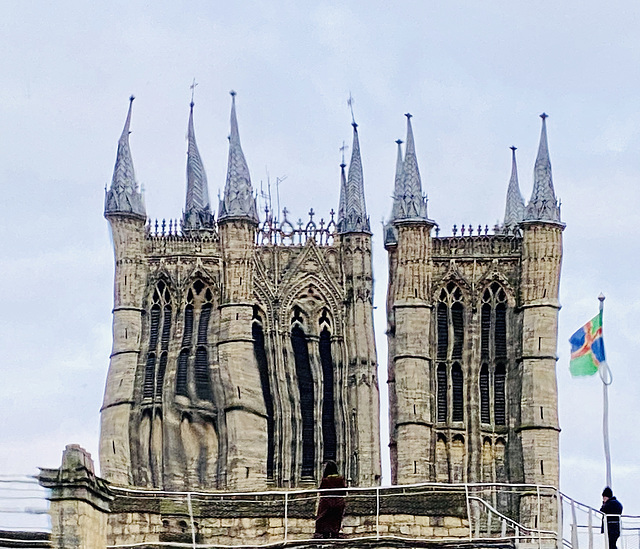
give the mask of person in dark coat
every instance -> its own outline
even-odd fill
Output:
[[[327,538],[338,538],[345,509],[345,491],[341,490],[339,491],[333,491],[326,494],[321,494],[319,502],[316,520],[316,537]],[[337,465],[334,461],[327,461],[325,467],[323,477],[319,489],[331,489],[346,488],[346,483],[344,477],[339,475]]]
[[[613,494],[610,487],[607,487],[603,490],[602,495],[603,504],[599,510],[605,515],[613,515],[611,516],[606,516],[607,524],[607,532],[609,544],[609,549],[616,549],[616,542],[620,535],[620,516],[622,513],[623,507]],[[604,533],[604,520],[600,531]]]

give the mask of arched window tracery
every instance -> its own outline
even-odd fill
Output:
[[[176,395],[188,397],[193,396],[199,400],[208,401],[213,401],[213,394],[210,370],[210,363],[208,334],[213,309],[214,295],[210,288],[200,279],[196,279],[188,290],[186,296],[184,313],[183,334],[180,351],[178,356],[176,372]],[[191,379],[194,392],[191,396],[189,386]],[[190,373],[191,362],[193,371]]]
[[[319,354],[322,367],[323,385],[322,422],[323,450],[323,460],[336,460],[337,454],[337,440],[335,420],[334,370],[331,348],[331,343],[332,335],[328,309],[323,308],[319,319],[320,338],[319,336]]]
[[[438,423],[457,422],[464,421],[465,410],[464,401],[464,332],[465,334],[463,295],[461,290],[454,282],[450,282],[438,293],[438,302],[436,308],[437,356],[436,377],[437,396],[436,413],[436,419]]]
[[[149,316],[149,342],[144,373],[143,394],[144,399],[161,399],[167,360],[171,329],[172,311],[171,296],[167,284],[161,279],[156,285],[152,295]]]
[[[270,481],[274,478],[275,426],[274,406],[270,382],[268,361],[265,341],[264,324],[263,318],[258,307],[254,305],[252,324],[252,333],[255,359],[258,367],[263,397],[265,404],[265,408],[267,415],[267,477]]]
[[[304,328],[304,320],[300,306],[294,306],[292,313],[291,326],[291,342],[293,353],[300,400],[302,451],[301,462],[301,478],[313,478],[315,474],[315,462],[316,456],[315,439],[314,405],[315,399],[313,377],[310,364],[307,338]]]
[[[480,382],[481,422],[486,424],[505,425],[507,421],[506,400],[506,370],[508,354],[507,347],[507,296],[503,287],[497,282],[493,282],[483,291],[481,310],[481,355]]]

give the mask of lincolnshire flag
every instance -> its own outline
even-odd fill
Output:
[[[574,333],[569,340],[571,348],[570,373],[574,376],[587,376],[596,374],[601,364],[605,363],[605,356],[604,345],[602,335],[602,315],[600,313],[585,325]]]

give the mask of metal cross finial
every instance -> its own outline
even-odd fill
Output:
[[[133,102],[135,98],[136,97],[132,94],[129,99],[131,101],[129,102]]]
[[[233,90],[232,90],[229,92],[232,97],[234,97],[238,94]]]
[[[412,114],[409,113],[405,113],[405,115],[408,119],[412,118]]]
[[[404,142],[400,139],[397,139],[395,142],[396,144],[400,145]]]
[[[345,166],[345,150],[349,148],[348,147],[345,143],[344,140],[339,150],[341,151],[342,155],[342,157],[341,166]]]
[[[349,92],[349,97],[347,103],[350,109],[351,114],[352,118],[352,125],[357,126],[356,122],[355,121],[353,108],[354,100],[351,94],[351,92]]]
[[[511,146],[510,148],[514,153],[517,149],[517,147],[513,146]]]
[[[312,209],[314,208],[311,208],[308,214],[310,218],[311,221],[313,221],[313,217],[315,214],[314,210]]]
[[[195,88],[198,84],[194,78],[192,83],[190,87],[191,91],[191,106],[195,105],[194,104],[194,96]]]
[[[544,120],[550,115],[548,115],[544,112],[539,116]]]

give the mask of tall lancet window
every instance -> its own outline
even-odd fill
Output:
[[[171,297],[167,286],[164,281],[160,280],[155,287],[152,297],[149,315],[149,344],[144,374],[143,399],[161,399],[166,368],[172,316]]]
[[[441,290],[436,310],[437,347],[436,354],[437,361],[436,372],[437,401],[436,406],[436,420],[440,423],[464,421],[465,400],[463,364],[464,336],[464,308],[462,302],[462,291],[455,283],[449,282],[446,287]]]
[[[182,396],[193,396],[200,400],[213,401],[213,396],[209,364],[210,359],[208,335],[213,306],[213,292],[198,278],[187,292],[184,315],[183,334],[181,348],[178,358],[176,373],[176,394]]]
[[[335,421],[334,370],[331,351],[331,327],[327,309],[323,309],[319,322],[320,333],[319,342],[319,353],[322,365],[323,385],[322,423],[323,443],[323,460],[336,460],[337,452],[337,441]]]
[[[491,396],[493,396],[493,424],[498,425],[506,425],[506,391],[507,339],[506,329],[507,299],[505,291],[499,283],[494,282],[483,292],[481,311],[481,350],[480,383],[481,422],[488,424],[492,423],[491,412]],[[493,378],[493,395],[490,394],[491,380]]]
[[[254,353],[259,372],[263,397],[264,399],[267,416],[267,479],[273,479],[274,475],[274,429],[275,425],[274,420],[274,408],[270,385],[269,369],[265,342],[264,327],[264,323],[258,307],[254,307],[252,326]]]
[[[302,311],[296,305],[293,312],[291,335],[292,348],[294,355],[296,374],[300,398],[300,405],[302,436],[301,477],[306,478],[313,478],[315,471],[315,433],[314,410],[314,383],[310,364],[307,338],[303,328],[303,322]]]

